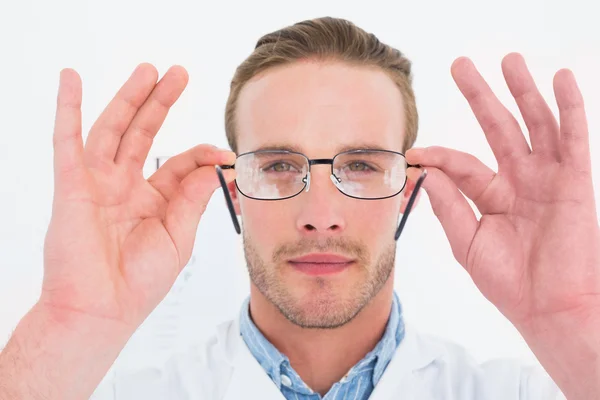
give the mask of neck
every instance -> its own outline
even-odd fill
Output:
[[[369,352],[375,347],[384,334],[389,317],[393,299],[393,273],[380,291],[361,311],[352,321],[338,328],[332,329],[312,329],[302,328],[290,322],[281,313],[255,286],[251,284],[250,314],[255,324],[263,334],[278,350],[289,358],[292,367],[312,390],[323,395]]]

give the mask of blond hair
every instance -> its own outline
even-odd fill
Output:
[[[270,68],[308,59],[325,60],[338,60],[355,65],[377,67],[386,72],[395,83],[402,94],[406,121],[403,151],[412,147],[416,139],[418,127],[418,117],[412,84],[411,63],[400,51],[381,42],[374,34],[368,33],[351,22],[343,19],[327,17],[300,22],[265,35],[259,39],[252,54],[242,62],[236,70],[230,86],[230,92],[225,111],[225,129],[228,142],[232,150],[237,153],[236,126],[236,108],[240,93],[245,84],[256,75]]]

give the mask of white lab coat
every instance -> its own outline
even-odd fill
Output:
[[[405,336],[371,395],[370,400],[407,399],[430,400],[511,400],[566,399],[543,369],[538,366],[524,366],[513,360],[496,360],[478,364],[460,347],[433,337],[417,334],[407,323]],[[162,368],[151,368],[108,380],[99,386],[93,396],[92,400],[254,400],[285,400],[282,394],[252,355],[240,335],[238,321],[234,320],[220,325],[215,335],[204,346],[194,346],[184,353],[173,356]]]

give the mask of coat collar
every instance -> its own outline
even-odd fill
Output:
[[[228,361],[231,365],[232,369],[231,378],[223,400],[237,400],[247,398],[251,399],[272,400],[285,400],[284,396],[251,353],[240,334],[239,317],[228,324],[220,327],[219,334],[219,338],[223,340],[222,344],[224,348]]]
[[[284,396],[251,353],[240,334],[239,317],[228,323],[220,326],[218,330],[218,335],[221,347],[232,370],[228,388],[223,400],[238,400],[242,398],[259,398],[263,400],[285,400]],[[411,392],[411,380],[412,372],[425,367],[441,356],[441,349],[424,345],[410,324],[405,323],[405,334],[404,338],[396,350],[393,357],[371,395],[371,400],[386,400],[396,396],[394,394]]]
[[[348,371],[346,378],[351,381],[358,372],[362,371],[365,366],[372,365],[371,379],[374,386],[376,386],[404,335],[404,324],[402,312],[402,307],[396,292],[394,292],[390,315],[382,338],[368,354]],[[281,389],[282,364],[286,363],[289,369],[289,359],[267,340],[251,319],[249,305],[251,298],[247,297],[243,303],[240,312],[239,325],[244,341],[255,358],[275,383],[277,387]],[[301,379],[296,374],[294,379]]]

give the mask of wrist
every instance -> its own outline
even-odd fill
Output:
[[[19,323],[7,345],[0,355],[0,397],[38,399],[72,399],[89,398],[115,360],[133,332],[130,327],[116,321],[96,318],[77,311],[53,308],[38,302]]]
[[[583,311],[574,311],[559,313],[541,318],[533,319],[517,327],[533,352],[543,366],[563,392],[570,399],[579,399],[600,398],[600,313],[595,313],[596,308],[589,308]]]

